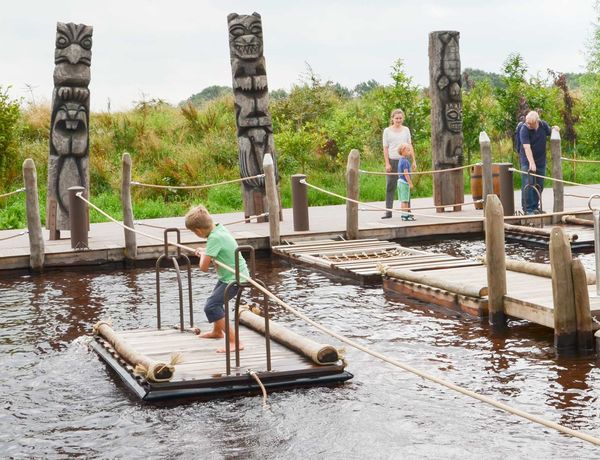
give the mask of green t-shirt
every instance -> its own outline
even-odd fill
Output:
[[[220,224],[217,224],[207,237],[206,250],[206,255],[234,269],[235,269],[235,251],[238,246],[236,241],[227,229]],[[235,280],[235,274],[219,266],[217,270],[218,279],[223,282],[228,283]],[[239,256],[239,267],[240,275],[249,275],[246,263],[241,253]],[[241,277],[240,282],[245,280]]]

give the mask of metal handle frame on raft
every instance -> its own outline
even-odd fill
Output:
[[[160,289],[160,266],[163,259],[170,258],[176,271],[179,293],[180,332],[184,330],[183,288],[180,268],[177,259],[182,257],[186,263],[188,283],[189,313],[190,327],[193,328],[193,312],[192,295],[191,272],[191,266],[189,257],[181,252],[181,248],[177,246],[175,255],[169,255],[169,249],[168,234],[172,232],[176,232],[177,244],[181,245],[180,230],[176,228],[168,228],[164,230],[164,253],[157,258],[156,266],[156,283],[157,305],[157,329],[161,330],[161,312]]]
[[[236,296],[234,313],[235,329],[235,359],[236,367],[240,368],[239,339],[239,310],[241,295],[244,288],[253,288],[249,282],[241,282],[239,270],[239,254],[243,251],[249,252],[250,256],[250,263],[249,272],[252,279],[266,289],[266,285],[261,281],[255,278],[255,251],[253,247],[248,245],[238,246],[235,252],[235,281],[230,282],[226,287],[224,292],[225,316],[225,345],[226,367],[226,376],[231,375],[231,365],[229,331],[229,295],[230,289],[237,285],[238,289]],[[267,366],[267,371],[272,371],[271,360],[270,339],[269,320],[268,297],[264,292],[263,303],[263,311],[265,322],[265,342]]]
[[[539,186],[535,182],[535,178],[531,174],[530,169],[527,174],[527,184],[523,188],[522,194],[526,195],[522,198],[526,209],[527,207],[527,195],[526,191],[531,188],[537,193],[540,213],[543,213],[542,196],[542,192]],[[543,219],[540,219],[540,227],[543,228],[544,224]],[[532,178],[534,183],[531,182]]]

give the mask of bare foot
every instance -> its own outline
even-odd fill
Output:
[[[224,336],[224,334],[220,332],[216,332],[212,331],[211,332],[207,332],[199,335],[200,338],[209,338],[214,339],[223,338]]]
[[[201,333],[201,332],[200,328],[196,327],[190,327],[186,329],[187,331],[192,333],[196,335],[200,335]]]
[[[231,343],[230,346],[230,351],[232,352],[236,350],[235,345],[235,343]],[[226,349],[224,348],[220,348],[222,349],[217,349],[216,353],[226,353]],[[244,346],[243,343],[240,342],[239,346],[239,350],[241,351],[244,350]]]

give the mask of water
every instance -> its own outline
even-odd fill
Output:
[[[0,449],[4,457],[29,458],[273,458],[377,459],[382,458],[600,458],[600,451],[594,446],[508,414],[424,380],[346,346],[349,369],[356,377],[340,387],[288,391],[269,394],[269,409],[263,409],[260,396],[183,404],[175,403],[148,405],[137,400],[86,345],[93,323],[110,317],[117,329],[155,326],[154,269],[60,272],[0,279],[0,354],[2,390]],[[257,271],[273,292],[315,320],[359,342],[390,357],[523,410],[599,437],[600,425],[598,406],[600,375],[595,358],[555,359],[551,329],[513,320],[507,333],[494,335],[483,321],[456,316],[419,302],[385,296],[380,287],[362,287],[279,260],[258,260]],[[474,256],[483,254],[482,242],[435,242],[418,247]],[[163,273],[163,301],[170,304],[162,321],[171,325],[178,322],[174,273]],[[320,332],[276,306],[273,317],[297,331],[321,341]],[[214,281],[214,275],[194,271],[194,296],[198,304]],[[515,247],[512,255],[542,262],[547,254]],[[195,315],[203,319],[200,306]]]

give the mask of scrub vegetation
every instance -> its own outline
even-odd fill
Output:
[[[290,174],[305,173],[310,183],[344,195],[346,161],[350,150],[356,148],[361,152],[361,170],[383,171],[381,136],[392,109],[399,107],[404,110],[415,148],[418,170],[431,170],[429,102],[428,89],[415,85],[399,60],[391,65],[390,82],[381,84],[372,80],[349,89],[331,81],[324,81],[310,69],[289,92],[278,90],[272,92],[270,105],[281,180],[283,207],[291,207]],[[239,177],[233,95],[227,88],[216,86],[207,88],[175,107],[159,99],[143,99],[129,112],[92,112],[90,123],[91,200],[114,217],[121,218],[121,208],[119,196],[122,153],[130,152],[133,162],[133,180],[144,183],[167,185],[194,185],[215,183]],[[463,122],[465,161],[469,164],[479,162],[479,133],[485,130],[491,139],[494,161],[519,163],[511,144],[518,116],[528,109],[539,109],[547,122],[561,126],[564,156],[595,160],[600,147],[600,50],[591,45],[588,73],[566,75],[550,71],[545,75],[528,76],[526,63],[518,53],[508,56],[498,75],[468,68],[463,74]],[[0,194],[22,187],[21,166],[25,158],[32,158],[36,164],[42,212],[45,206],[50,106],[11,100],[5,87],[0,90]],[[203,202],[213,214],[243,209],[240,186],[236,183],[197,191],[160,190],[138,187],[133,188],[134,212],[136,219],[183,215],[193,203]],[[0,229],[26,227],[23,194],[0,199]],[[383,201],[385,197],[385,177],[373,175],[361,175],[361,201]],[[597,169],[592,165],[578,165],[576,172],[568,162],[564,171],[565,178],[579,182],[598,182]],[[415,176],[413,196],[432,196],[431,175]],[[342,200],[309,189],[310,205],[341,204]],[[92,210],[91,221],[98,222],[106,219]],[[465,191],[469,190],[469,173],[465,177]]]

